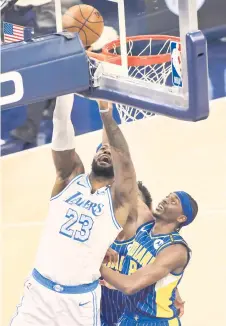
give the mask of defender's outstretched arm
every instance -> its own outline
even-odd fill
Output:
[[[112,105],[104,101],[100,101],[99,105],[101,116],[104,126],[108,141],[110,145],[114,171],[114,182],[111,189],[112,191],[112,197],[115,216],[120,225],[124,226],[127,220],[128,216],[132,209],[137,207],[137,190],[136,175],[132,160],[130,154],[128,144],[119,127],[112,116]],[[134,213],[134,218],[136,218],[136,213]],[[107,106],[110,105],[110,108]]]
[[[75,133],[73,125],[71,121],[71,113],[73,105],[74,99],[74,94],[69,94],[57,98],[53,116],[53,124],[52,147],[52,153],[53,159],[55,166],[57,175],[55,184],[52,192],[52,196],[56,195],[63,190],[68,183],[76,176],[84,172],[84,167],[81,160],[79,156],[75,151],[74,141]]]

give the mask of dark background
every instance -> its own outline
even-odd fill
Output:
[[[208,41],[209,66],[210,84],[210,98],[216,98],[226,96],[226,0],[206,0],[198,13],[199,28],[205,33]],[[126,26],[128,35],[151,34],[158,34],[179,35],[178,25],[178,17],[169,11],[164,0],[125,0],[126,14]],[[24,8],[15,6],[1,18],[6,21],[21,25],[34,27],[35,35],[41,35],[50,33],[55,31],[54,2],[41,6]],[[81,134],[102,128],[97,108],[95,102],[82,98],[76,97],[72,118],[76,128],[76,133]],[[62,0],[62,12],[73,5],[81,3],[89,4],[96,7],[104,17],[105,25],[114,27],[118,31],[117,6],[115,3],[104,0],[88,0],[84,1],[74,0]],[[26,108],[21,107],[2,112],[2,139],[10,141],[9,131],[24,123],[26,119]],[[40,132],[44,137],[44,142],[49,142],[51,138],[52,127],[51,120],[43,119],[40,128]],[[3,147],[3,154],[17,151],[23,148],[10,142],[10,146]]]

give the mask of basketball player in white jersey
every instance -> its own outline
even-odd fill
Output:
[[[84,167],[80,158],[74,148],[74,130],[70,117],[75,95],[71,94],[57,98],[53,119],[53,128],[52,147],[53,159],[56,169],[56,181],[53,188],[47,220],[39,246],[33,272],[29,279],[25,284],[24,296],[15,316],[11,322],[11,326],[95,326],[100,324],[100,300],[101,292],[99,282],[100,275],[99,270],[107,250],[125,225],[129,214],[136,205],[137,195],[136,175],[130,155],[127,143],[119,127],[112,117],[111,110],[106,102],[99,102],[100,113],[110,145],[104,143],[93,158],[91,174],[85,174]],[[45,180],[43,176],[43,185]],[[132,215],[136,218],[136,214]]]

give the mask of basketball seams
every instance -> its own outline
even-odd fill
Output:
[[[83,32],[83,34],[85,38],[85,43],[87,47],[87,36],[85,32],[82,28],[82,23],[77,19],[72,16],[66,12],[67,13],[63,14],[68,16],[77,22],[81,25],[80,27],[76,25],[73,25],[65,27],[69,32],[71,30],[69,29],[76,28],[78,29],[77,33],[79,33]],[[71,31],[74,32],[76,31]],[[80,38],[82,38],[81,36]]]
[[[92,21],[88,20],[89,23],[94,24],[100,23],[104,23],[104,21],[102,20],[96,21]]]
[[[87,37],[87,36],[83,28],[82,30],[81,28],[80,32],[83,32],[85,37],[85,42],[86,46],[88,46],[87,42],[88,44],[87,40],[88,42]]]
[[[86,24],[89,18],[92,14],[94,10],[94,7],[93,9],[87,18],[87,19],[84,17],[80,6],[79,4],[79,10],[81,15],[84,20],[84,22],[82,24],[82,28],[87,27]],[[95,34],[99,36],[96,32]],[[84,32],[86,35],[85,31]],[[87,35],[86,38],[87,40]],[[87,41],[86,44],[87,46]]]
[[[90,15],[86,18],[84,17],[82,9],[81,8],[80,9],[81,5],[79,5],[80,13],[82,17],[85,21],[86,22],[88,22],[92,24],[104,23],[104,21],[102,20],[95,21],[91,21],[88,19],[92,16],[93,12],[96,10],[94,7]],[[91,29],[94,33],[96,32]],[[95,34],[99,36],[101,35]]]
[[[95,42],[101,35],[103,31],[104,25],[104,21],[102,16],[97,9],[91,6],[83,4],[84,5],[77,5],[70,8],[64,13],[63,27],[71,32],[75,32],[79,33],[79,35],[84,46],[87,46]],[[94,20],[92,23],[92,19]],[[83,33],[80,32],[83,31]]]
[[[104,21],[102,20],[98,21],[93,21],[95,22],[87,21],[92,24],[104,23]]]
[[[86,25],[85,24],[84,29],[88,29],[89,31],[93,32],[93,34],[97,35],[99,38],[101,34],[98,33],[94,31]]]
[[[96,10],[94,7],[90,14],[87,18],[85,16],[84,18],[83,12],[81,8],[81,5],[79,5],[79,7],[80,13],[83,19],[93,24],[94,23],[100,23],[100,22],[104,23],[104,22],[103,20],[95,21],[90,21],[89,19]],[[91,7],[92,6],[86,5],[87,7]],[[102,15],[101,16],[102,18]]]
[[[66,12],[64,15],[68,16],[80,24],[81,24],[81,27],[79,27],[80,30],[83,26],[82,23],[83,22],[81,22],[77,19]],[[72,25],[74,26],[71,26],[70,28],[74,27],[78,27],[76,26]],[[67,27],[66,27],[64,28],[69,28]]]
[[[77,5],[79,6],[80,13],[82,17],[85,21],[86,23],[94,11],[95,10],[94,6],[93,8],[89,15],[87,16],[89,17],[84,17],[81,7],[81,5]],[[89,5],[88,7],[90,7]]]
[[[89,27],[90,26],[85,25],[86,21],[85,22],[84,24],[76,18],[72,16],[66,12],[64,15],[66,15],[70,17],[77,22],[78,22],[82,25],[81,28],[81,30],[83,26],[84,27],[91,31],[92,32],[99,37],[100,37],[100,34],[99,34]],[[72,25],[71,28],[73,27]],[[98,21],[97,23],[99,23]]]

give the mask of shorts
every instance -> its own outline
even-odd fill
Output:
[[[109,323],[111,324],[107,323],[101,316],[101,326],[116,326],[119,324],[117,323]]]
[[[109,326],[103,319],[102,317],[101,320],[101,326]]]
[[[32,275],[26,282],[24,288],[24,294],[22,298],[21,303],[17,308],[17,312],[11,321],[10,326],[69,326],[100,326],[100,309],[101,287],[99,284],[91,287],[93,290],[89,292],[81,293],[60,293],[61,289],[61,286],[55,284],[56,291],[40,284]],[[78,288],[81,290],[86,285],[82,285],[75,287],[67,287],[70,288]]]
[[[127,315],[129,314],[123,314],[119,321],[117,325],[124,326],[181,326],[181,323],[179,318],[178,317],[172,318],[174,319],[159,318],[151,318],[143,317],[139,315],[133,314]]]

